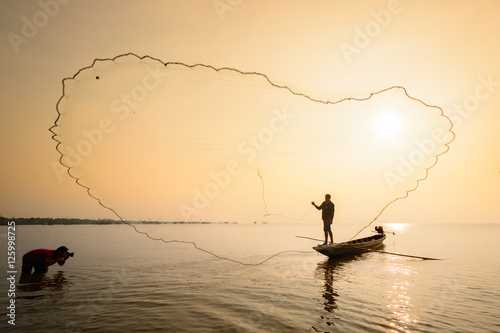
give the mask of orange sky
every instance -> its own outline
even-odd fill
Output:
[[[53,168],[58,157],[49,129],[56,117],[55,104],[62,94],[61,80],[98,58],[107,58],[128,52],[191,64],[198,63],[264,73],[274,81],[324,99],[355,97],[397,85],[428,104],[440,106],[454,123],[456,138],[417,190],[385,210],[380,222],[417,222],[498,223],[500,219],[500,132],[495,128],[500,122],[500,72],[497,64],[500,30],[496,16],[500,5],[495,1],[416,1],[328,1],[145,1],[72,1],[66,4],[53,0],[30,3],[9,1],[2,2],[2,30],[1,139],[0,215],[8,217],[114,217],[92,199],[66,175]],[[227,110],[248,110],[242,118],[229,113],[233,132],[227,136],[237,145],[270,125],[275,110],[285,107],[296,116],[255,159],[243,165],[231,188],[224,188],[205,212],[186,219],[235,220],[242,222],[264,221],[260,185],[253,167],[261,168],[268,184],[269,211],[297,216],[308,211],[310,200],[321,201],[325,191],[331,192],[338,209],[337,223],[368,222],[386,202],[397,196],[387,185],[383,175],[399,167],[398,156],[408,157],[416,148],[409,143],[402,151],[395,148],[405,138],[422,140],[430,134],[421,131],[446,126],[425,107],[412,113],[408,105],[388,112],[375,101],[358,105],[341,105],[325,108],[290,96],[254,79],[216,76],[181,69],[173,81],[152,93],[140,108],[147,111],[111,133],[105,145],[118,156],[107,161],[111,154],[96,149],[85,163],[88,182],[128,219],[183,219],[165,208],[187,188],[186,200],[192,197],[192,189],[205,186],[209,174],[227,168],[234,155],[225,155],[219,145],[204,156],[201,150],[187,157],[173,152],[168,155],[181,161],[176,164],[161,154],[166,146],[154,145],[146,150],[133,147],[132,132],[140,139],[162,135],[168,93],[182,101],[201,101],[199,105],[189,103],[171,125],[171,143],[183,135],[195,146],[215,143],[213,135],[226,130]],[[65,132],[81,134],[82,127],[90,128],[91,119],[103,119],[99,105],[134,86],[133,70],[124,65],[122,72],[111,74],[118,84],[106,80],[106,68],[99,87],[89,80],[90,93],[73,94],[68,110],[95,110],[96,117],[75,118],[76,128],[64,127]],[[325,145],[343,160],[319,163],[313,149],[323,149],[310,137],[328,132]],[[174,191],[166,191],[163,183],[151,181],[168,165],[179,175]],[[191,75],[198,86],[206,79],[205,95],[197,95],[181,85]],[[203,141],[192,141],[189,131],[206,131]],[[294,150],[294,155],[285,161],[272,152]],[[129,176],[126,187],[117,170],[142,176]],[[186,127],[189,115],[200,120],[195,127]],[[135,79],[143,80],[146,68],[138,66]],[[146,170],[137,161],[139,151],[149,164]],[[320,216],[312,212],[303,222],[316,221]],[[129,169],[120,168],[120,155],[124,160]],[[313,150],[295,151],[297,147],[308,147]],[[178,203],[170,204],[178,214]],[[381,151],[367,148],[368,142]],[[197,169],[201,160],[207,168]],[[355,132],[364,126],[370,131]]]

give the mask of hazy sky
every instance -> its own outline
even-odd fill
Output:
[[[155,57],[167,62],[200,63],[263,73],[274,81],[323,98],[361,96],[393,86],[404,86],[408,93],[430,105],[440,106],[454,124],[455,139],[417,190],[388,208],[380,218],[381,222],[415,222],[500,223],[500,111],[500,87],[498,1],[270,1],[228,0],[168,1],[2,1],[0,25],[2,37],[1,70],[1,142],[0,215],[8,217],[66,217],[103,218],[114,217],[56,167],[59,156],[49,130],[57,116],[55,106],[62,94],[62,78],[70,77],[97,58],[111,58],[126,52]],[[352,105],[324,108],[276,90],[257,79],[215,75],[211,72],[179,70],[177,74],[168,72],[165,77],[176,78],[151,95],[150,110],[164,110],[168,96],[178,97],[175,122],[166,121],[164,113],[144,113],[110,135],[108,150],[125,157],[122,171],[119,159],[97,149],[89,161],[88,182],[93,188],[104,187],[108,201],[127,218],[150,219],[164,218],[183,219],[169,213],[169,204],[178,196],[190,197],[194,188],[204,189],[207,175],[222,168],[243,168],[233,188],[222,188],[205,214],[193,215],[186,219],[235,220],[241,222],[264,221],[259,179],[255,167],[262,169],[269,184],[269,210],[283,215],[308,211],[310,201],[321,202],[325,192],[331,192],[339,209],[338,223],[368,222],[384,204],[401,194],[388,188],[387,172],[397,173],[403,159],[415,158],[415,141],[430,137],[429,129],[446,128],[443,118],[421,105],[418,111],[400,101],[394,112],[377,111],[377,100],[351,109]],[[267,155],[274,151],[295,152],[288,161],[260,155],[248,165],[226,165],[234,159],[218,146],[217,155],[189,149],[190,156],[169,154],[172,160],[160,156],[166,145],[132,149],[134,130],[139,138],[160,133],[168,122],[173,143],[182,135],[196,147],[215,142],[208,132],[196,143],[186,126],[202,134],[205,128],[222,133],[227,122],[234,131],[224,139],[237,143],[269,126],[276,113],[264,113],[285,107],[296,117],[289,128],[275,127],[273,146],[262,148]],[[75,119],[62,130],[81,134],[87,118],[79,120],[76,112],[99,111],[98,104],[124,91],[130,91],[129,80],[144,78],[148,63],[136,68],[123,65],[123,71],[99,82],[79,81],[92,86],[89,91],[70,95],[68,110],[75,111]],[[169,191],[155,183],[162,162],[174,169],[176,185]],[[188,88],[194,85],[205,88],[203,97],[215,104],[225,100],[224,108],[239,108],[244,116],[226,115],[223,110],[203,101]],[[339,159],[319,162],[315,149],[327,149],[317,139],[325,139]],[[134,170],[151,178],[128,176],[126,187],[119,176]],[[403,144],[402,137],[412,141],[400,151],[391,151],[390,145]],[[371,136],[355,136],[363,125],[373,129]],[[319,214],[309,214],[304,222],[319,220]],[[188,192],[182,194],[183,179],[189,179]],[[401,99],[397,92],[389,92],[391,101]],[[136,162],[140,151],[147,166]],[[112,172],[104,156],[116,163]],[[113,143],[131,140],[120,148]],[[162,161],[157,164],[149,158],[153,155]]]

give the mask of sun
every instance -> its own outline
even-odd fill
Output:
[[[401,121],[399,117],[391,113],[386,113],[381,115],[376,118],[373,124],[373,128],[375,132],[379,137],[386,138],[394,138],[400,131],[401,125]]]

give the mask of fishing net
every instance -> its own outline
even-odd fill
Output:
[[[392,87],[376,92],[363,91],[346,94],[313,91],[287,85],[262,73],[244,72],[234,68],[218,68],[201,64],[193,65],[175,62],[167,63],[155,58],[126,54],[110,59],[97,59],[89,66],[81,69],[73,76],[63,80],[63,94],[57,104],[58,117],[51,130],[61,156],[60,163],[68,169],[68,174],[94,198],[120,218],[129,221],[133,220],[235,222],[239,223],[311,221],[320,219],[319,213],[311,214],[311,201],[321,202],[325,193],[330,193],[337,208],[335,223],[370,223],[391,203],[406,196],[416,188],[453,139],[452,124],[439,107],[429,105],[413,97],[402,87]]]

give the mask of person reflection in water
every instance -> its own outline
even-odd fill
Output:
[[[23,255],[22,268],[22,275],[30,275],[33,268],[34,268],[34,273],[46,273],[48,270],[48,266],[54,265],[57,262],[59,266],[63,266],[65,262],[69,257],[74,255],[74,253],[69,253],[67,247],[62,246],[55,250],[45,249],[38,249],[30,251]]]
[[[21,275],[19,280],[18,289],[21,293],[15,297],[22,299],[28,299],[41,298],[46,297],[44,293],[33,294],[34,292],[47,290],[48,291],[59,291],[64,290],[66,286],[70,285],[70,283],[66,278],[63,271],[59,271],[52,276],[44,274]]]
[[[331,230],[331,226],[333,222],[333,219],[335,210],[335,206],[331,199],[331,195],[326,193],[325,197],[325,201],[319,206],[316,205],[314,201],[310,203],[318,209],[318,210],[322,210],[323,230],[324,230],[325,242],[322,244],[324,245],[328,244],[328,234],[330,237],[331,243],[333,243],[333,235]]]

